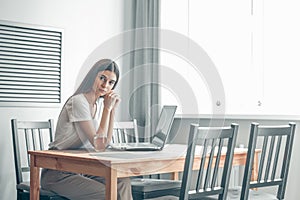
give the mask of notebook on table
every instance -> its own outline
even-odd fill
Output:
[[[176,113],[177,106],[169,105],[165,105],[162,109],[159,118],[155,132],[153,135],[153,138],[151,142],[144,143],[123,143],[111,144],[110,146],[112,149],[130,151],[153,151],[162,150],[166,142],[171,129],[172,124],[174,119],[175,111]]]

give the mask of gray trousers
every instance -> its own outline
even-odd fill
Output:
[[[54,170],[44,169],[43,168],[41,178],[41,188],[54,192],[71,200],[80,200],[84,199],[91,200],[98,200],[105,199],[105,179],[101,177],[95,176],[85,175],[67,172],[58,171]],[[132,200],[131,185],[129,178],[119,178],[117,187],[118,193],[118,200]]]

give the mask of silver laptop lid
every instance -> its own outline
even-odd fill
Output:
[[[177,107],[176,105],[164,105],[160,114],[159,120],[157,124],[156,130],[152,140],[152,143],[162,148],[165,144],[167,140],[167,138],[171,129],[172,124],[174,119],[174,117]]]

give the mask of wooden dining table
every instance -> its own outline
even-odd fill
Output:
[[[44,168],[92,175],[104,177],[106,180],[106,200],[117,200],[117,178],[164,173],[170,173],[173,180],[178,180],[178,173],[183,171],[187,146],[183,144],[167,144],[163,150],[159,151],[142,151],[136,152],[110,150],[110,149],[103,152],[96,152],[92,150],[51,150],[29,151],[30,157],[30,200],[39,200],[40,178],[40,168]],[[246,164],[247,148],[236,148],[234,152],[233,166]],[[257,150],[254,158],[254,166],[252,176],[253,178],[257,177],[258,163],[258,158],[260,150]],[[199,166],[200,157],[194,160],[194,166]],[[223,164],[224,159],[221,159],[220,166],[221,168]],[[225,159],[225,154],[223,156]]]

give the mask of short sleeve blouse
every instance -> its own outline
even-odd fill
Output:
[[[91,120],[96,131],[99,126],[102,114],[101,113],[101,106],[103,101],[101,100],[97,102],[97,108],[95,117],[93,120],[89,104],[87,100],[83,94],[78,94],[69,98],[69,99],[63,107],[59,117],[57,123],[55,134],[55,139],[49,146],[50,149],[73,149],[85,147],[88,148],[92,148],[92,146],[89,142],[87,138],[84,134],[81,134],[76,123],[82,121],[87,121]]]

